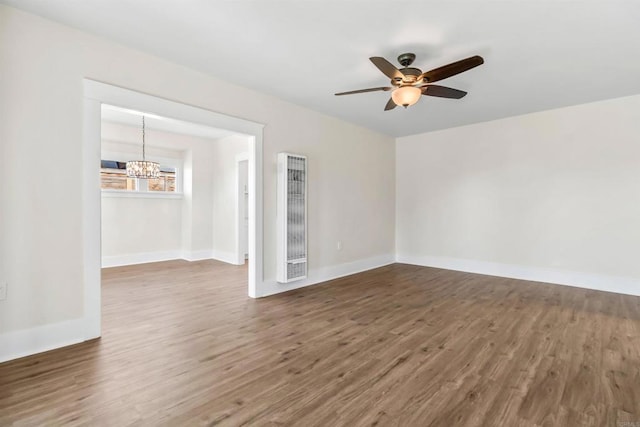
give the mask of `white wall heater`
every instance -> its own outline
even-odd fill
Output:
[[[305,156],[287,153],[278,153],[277,195],[277,282],[286,283],[305,278],[307,274],[307,161]]]

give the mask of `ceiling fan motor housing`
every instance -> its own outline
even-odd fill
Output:
[[[416,57],[416,55],[412,53],[403,53],[398,56],[398,62],[405,68],[412,64]]]
[[[399,81],[405,84],[412,84],[419,83],[422,79],[421,77],[422,73],[421,69],[406,67],[399,70],[406,78]]]

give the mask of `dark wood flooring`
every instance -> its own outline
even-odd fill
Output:
[[[108,269],[103,272],[103,335],[102,339],[0,364],[0,425],[126,425],[385,426],[591,426],[640,427],[640,297],[629,296],[398,264],[255,301],[246,296],[246,269],[213,261],[171,262]]]

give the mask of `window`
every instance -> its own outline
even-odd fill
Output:
[[[161,166],[160,167],[160,176],[157,178],[148,180],[148,191],[153,191],[176,192],[176,168]]]
[[[122,162],[109,160],[101,160],[101,167],[100,171],[101,177],[101,188],[104,190],[118,190],[137,191],[136,179],[127,177],[126,172],[126,162]]]
[[[109,190],[133,192],[146,192],[177,193],[177,168],[173,166],[165,166],[161,164],[160,169],[160,177],[146,180],[127,177],[126,170],[126,162],[111,160],[101,160],[101,167],[100,171],[101,179],[101,190]]]

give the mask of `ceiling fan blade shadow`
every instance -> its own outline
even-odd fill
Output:
[[[383,73],[388,77],[392,79],[399,80],[399,81],[405,79],[405,75],[401,72],[392,64],[383,57],[369,57],[370,61]]]
[[[377,88],[372,88],[357,90],[349,91],[345,92],[335,93],[335,96],[339,96],[346,95],[361,93],[371,92],[378,91],[388,91],[392,89],[391,87],[375,87]]]
[[[422,87],[422,94],[424,95],[445,98],[455,99],[459,99],[467,95],[467,92],[447,87],[436,85],[427,85]]]
[[[384,111],[392,110],[393,109],[397,106],[393,100],[394,99],[390,98],[385,107]]]
[[[445,79],[469,70],[483,64],[484,62],[483,58],[477,55],[431,70],[423,73],[422,76],[426,82],[430,83]]]

